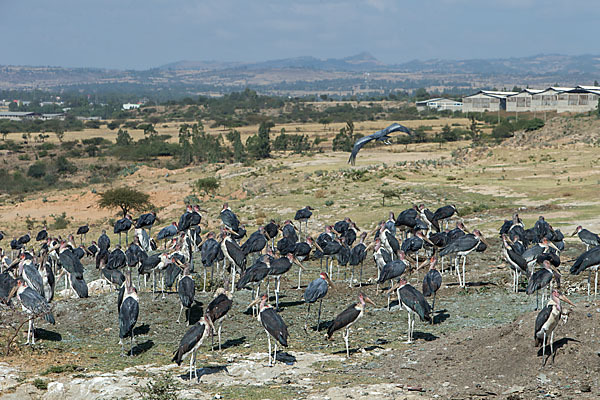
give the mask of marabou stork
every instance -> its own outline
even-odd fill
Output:
[[[419,204],[418,209],[422,222],[423,221],[426,223],[428,227],[428,231],[431,231],[431,227],[433,226],[434,217],[434,213],[427,208],[426,208],[424,204]],[[439,229],[439,225],[438,223],[438,227]]]
[[[392,144],[389,142],[391,139],[390,134],[396,132],[403,132],[411,135],[412,133],[408,128],[404,126],[397,123],[393,123],[387,127],[374,133],[370,135],[365,136],[359,139],[354,143],[348,163],[352,165],[355,165],[356,156],[363,146],[370,142],[374,140],[388,144]]]
[[[109,269],[115,269],[124,268],[127,264],[127,256],[118,244],[113,251],[109,253],[107,260],[106,267]]]
[[[231,231],[238,232],[240,227],[240,223],[237,217],[229,207],[228,203],[224,203],[222,209],[220,213],[220,217],[225,227]]]
[[[74,255],[72,250],[67,246],[65,242],[62,242],[59,249],[59,261],[63,269],[63,270],[56,280],[59,281],[61,276],[66,273],[65,282],[65,286],[67,286],[66,282],[69,281],[72,289],[75,291],[80,298],[84,298],[88,297],[88,291],[87,284],[84,279],[83,274],[84,270],[80,260]]]
[[[528,274],[528,268],[527,261],[516,251],[515,251],[506,234],[503,234],[502,237],[503,242],[503,246],[502,253],[505,260],[508,263],[513,275],[513,285],[512,285],[514,293],[518,293],[519,278],[521,274]]]
[[[246,266],[246,258],[244,252],[237,242],[233,240],[229,234],[229,231],[226,229],[223,234],[224,236],[220,246],[226,260],[230,262],[231,276],[232,286],[231,291],[234,292],[235,290],[235,275],[239,269],[240,275],[245,270]]]
[[[475,229],[472,234],[468,234],[460,237],[450,243],[440,251],[439,255],[442,257],[449,254],[456,254],[455,263],[455,267],[458,273],[459,279],[459,285],[462,287],[466,287],[466,274],[465,270],[466,258],[468,254],[477,249],[477,248],[481,242],[487,245],[487,244],[480,231]],[[462,281],[459,268],[458,257],[463,257],[462,272]]]
[[[399,214],[395,222],[396,227],[398,227],[405,231],[408,227],[408,229],[414,229],[418,223],[419,215],[418,206],[413,207],[405,210],[400,213]]]
[[[196,360],[196,352],[206,338],[211,333],[212,329],[210,321],[205,317],[204,317],[188,329],[181,340],[178,348],[174,353],[172,361],[177,363],[179,367],[185,357],[190,356],[189,375],[190,382],[193,374],[198,379],[197,375]]]
[[[355,266],[360,265],[359,283],[359,287],[361,287],[362,283],[363,263],[367,255],[367,246],[364,242],[367,236],[367,232],[363,232],[360,236],[360,240],[358,244],[353,247],[351,251],[349,263],[352,267],[351,279],[350,287],[354,286],[353,285],[354,277],[354,272]]]
[[[413,339],[414,323],[415,315],[418,315],[421,321],[430,321],[432,317],[431,316],[432,309],[421,292],[420,292],[408,283],[405,279],[401,278],[390,290],[391,291],[396,290],[400,304],[408,313],[408,338],[407,343],[412,343]]]
[[[385,223],[381,223],[380,228],[379,234],[379,238],[383,247],[388,251],[388,253],[392,255],[392,258],[397,258],[398,253],[401,249],[401,245],[394,235],[387,229]]]
[[[318,300],[319,300],[319,306],[317,327],[317,331],[321,330],[320,329],[320,321],[322,306],[322,301],[323,297],[327,294],[329,286],[334,287],[333,283],[325,272],[321,272],[318,278],[310,282],[306,289],[304,293],[304,299],[307,304],[307,312],[306,314],[304,330],[307,331],[307,327],[310,310],[310,306]]]
[[[0,273],[0,301],[8,305],[11,297],[12,298],[16,292],[12,290],[17,287],[17,280],[12,277],[8,272],[3,272],[5,273]]]
[[[434,246],[433,242],[428,238],[420,231],[417,231],[414,236],[406,239],[402,243],[400,249],[406,254],[414,253],[416,256],[416,262],[418,266],[418,253],[422,248],[423,250],[425,242],[426,242],[432,246]]]
[[[432,219],[432,223],[435,229],[439,232],[440,230],[439,222],[446,221],[455,214],[459,217],[459,214],[455,206],[456,205],[448,205],[438,208],[433,214]]]
[[[26,344],[29,344],[31,339],[31,344],[35,345],[35,334],[34,321],[36,317],[43,316],[45,320],[51,324],[55,325],[55,319],[51,311],[51,308],[46,299],[37,292],[29,287],[26,283],[19,279],[16,286],[12,290],[8,297],[9,299],[16,293],[17,298],[20,300],[23,311],[31,315],[29,319],[29,324]]]
[[[573,306],[575,305],[565,296],[561,294],[555,288],[552,292],[548,305],[539,312],[536,318],[534,336],[536,347],[542,346],[542,366],[544,366],[548,358],[544,360],[547,337],[550,336],[550,353],[548,359],[552,355],[554,360],[553,340],[554,336],[554,331],[557,326],[562,315],[567,313],[561,306],[561,300],[564,301]]]
[[[302,222],[306,223],[305,224],[305,235],[307,231],[308,233],[308,221],[312,215],[312,211],[315,209],[310,206],[307,206],[299,210],[297,210],[295,215],[294,220],[299,221],[300,230],[299,228],[300,233],[302,233]]]
[[[327,268],[329,272],[329,276],[333,276],[333,256],[337,255],[342,249],[342,245],[337,237],[332,240],[327,242],[323,245],[321,245],[323,255],[326,257]]]
[[[399,277],[406,271],[409,266],[408,262],[404,258],[404,253],[401,251],[399,259],[390,261],[384,265],[380,273],[377,283],[382,284],[389,280],[392,280]],[[390,308],[390,297],[391,291],[388,294],[388,311]]]
[[[295,244],[293,251],[295,258],[302,262],[303,261],[308,259],[312,250],[312,246],[316,246],[318,250],[322,252],[322,250],[318,244],[314,242],[311,236],[307,236],[305,242],[300,242]],[[299,269],[298,274],[298,285],[297,290],[301,289],[301,281],[302,269]]]
[[[345,217],[344,220],[336,222],[333,226],[333,230],[338,234],[341,236],[344,236],[346,232],[349,228],[351,223],[352,223],[351,219],[349,217]]]
[[[30,242],[31,238],[31,236],[29,232],[24,235],[18,238],[18,243],[24,246],[25,245]]]
[[[578,235],[579,239],[586,245],[586,251],[588,251],[590,246],[600,246],[600,236],[586,229],[579,225],[571,236]]]
[[[535,224],[533,229],[537,236],[537,240],[540,241],[541,239],[549,236],[552,230],[549,224],[545,219],[543,216],[539,216],[538,220]]]
[[[132,226],[132,219],[130,215],[126,215],[125,217],[116,221],[114,225],[113,233],[115,234],[119,234],[119,245],[121,245],[121,236],[124,231],[126,234],[126,245],[128,245],[128,232],[129,230]]]
[[[105,230],[103,229],[101,234],[97,241],[98,247],[98,252],[96,256],[96,267],[97,269],[102,267],[102,264],[107,264],[108,251],[110,247],[110,239],[107,235]]]
[[[377,269],[377,282],[381,275],[383,268],[387,263],[393,261],[390,253],[382,246],[379,238],[378,238],[368,246],[367,251],[372,244],[374,248],[373,256]],[[377,293],[379,288],[379,284],[377,284]]]
[[[271,240],[271,247],[274,251],[274,241],[278,234],[280,228],[278,224],[272,219],[271,219],[269,223],[264,226],[265,234],[265,236],[269,239],[267,240]]]
[[[386,221],[385,222],[386,227],[395,237],[396,233],[396,228],[395,221],[396,221],[395,217],[394,212],[390,211],[388,220]]]
[[[49,304],[53,299],[56,281],[50,262],[46,259],[48,258],[47,253],[44,253],[41,261],[38,267],[38,270],[42,278],[43,285],[44,289],[44,297]]]
[[[101,269],[102,274],[107,281],[110,285],[112,291],[112,284],[117,288],[121,287],[125,281],[125,276],[120,270],[116,269],[110,269],[106,267]]]
[[[350,329],[353,324],[363,316],[366,308],[366,303],[369,303],[376,307],[375,303],[361,292],[358,296],[358,302],[351,305],[337,316],[329,327],[326,337],[328,340],[332,340],[333,335],[336,331],[344,328],[345,330],[344,339],[346,347],[347,358],[350,358],[349,347],[349,339]]]
[[[304,269],[303,265],[294,257],[293,253],[289,253],[285,256],[271,261],[266,258],[264,262],[269,266],[269,275],[275,278],[277,282],[275,290],[276,300],[276,309],[279,310],[278,299],[279,301],[280,282],[281,276],[286,273],[290,270],[293,263],[295,263],[299,268]]]
[[[80,243],[83,244],[85,236],[89,231],[89,227],[86,223],[86,225],[78,227],[76,234],[79,235],[81,240]]]
[[[35,291],[41,296],[45,298],[45,294],[43,280],[41,275],[37,268],[33,264],[31,260],[25,260],[25,254],[21,253],[20,260],[18,270],[18,276],[21,276],[27,284],[27,286]]]
[[[600,265],[600,246],[596,246],[585,252],[580,255],[570,269],[570,273],[573,275],[578,275],[582,272],[587,269],[589,273],[588,276],[588,298],[590,294],[591,271],[595,270],[595,292],[594,299],[597,295],[598,279],[598,268]]]
[[[279,342],[282,346],[287,347],[288,345],[288,340],[289,336],[287,326],[281,317],[271,305],[267,304],[267,295],[264,295],[260,298],[258,298],[251,303],[248,307],[249,308],[260,302],[258,317],[257,318],[262,324],[267,335],[268,341],[269,362],[269,366],[272,366],[277,359],[277,343]],[[271,357],[271,335],[275,340],[275,344],[273,356],[273,363]]]
[[[553,277],[557,284],[557,288],[560,288],[560,273],[554,265],[552,265],[550,261],[547,259],[542,262],[543,268],[537,271],[531,275],[526,291],[527,294],[530,295],[536,292],[536,311],[538,308],[538,291],[550,285],[550,290],[552,290],[551,284]],[[543,294],[542,299],[542,303],[544,303],[545,299]]]
[[[207,307],[205,312],[205,316],[209,321],[214,330],[214,324],[218,323],[219,325],[217,332],[218,334],[219,352],[221,349],[221,330],[223,322],[228,312],[231,310],[233,302],[231,293],[222,288],[218,288],[215,293],[214,297]],[[211,349],[213,345],[211,341]]]
[[[431,310],[431,323],[434,324],[435,305],[436,295],[438,291],[442,284],[442,276],[440,272],[435,268],[437,261],[437,257],[431,257],[429,261],[430,266],[429,270],[425,276],[423,282],[422,288],[424,297],[429,297],[433,295]],[[420,266],[426,265],[427,261]]]
[[[544,253],[547,253],[553,250],[559,252],[560,250],[551,241],[544,237],[540,242],[523,252],[522,256],[527,262],[529,267],[533,268],[535,265],[538,256]]]
[[[248,255],[254,253],[259,253],[266,247],[267,243],[267,238],[265,234],[263,226],[259,226],[258,230],[251,234],[247,240],[243,243],[241,247],[245,255]]]
[[[48,235],[46,227],[44,225],[44,228],[37,233],[36,237],[36,241],[46,241],[48,237]]]
[[[257,259],[255,263],[244,271],[241,275],[236,285],[236,289],[240,290],[246,287],[248,284],[253,283],[255,284],[256,294],[253,293],[253,298],[258,297],[261,283],[269,274],[270,267],[263,260],[265,256],[262,256]]]
[[[281,228],[283,237],[288,238],[288,239],[291,243],[295,243],[299,240],[298,236],[296,232],[297,229],[291,220],[286,220]]]
[[[214,232],[209,232],[206,237],[206,240],[202,244],[201,248],[201,252],[202,262],[204,270],[204,282],[203,291],[206,291],[206,268],[211,266],[211,286],[213,282],[214,272],[214,263],[217,262],[217,269],[218,271],[219,253],[221,256],[221,260],[223,256],[219,242],[215,238]]]
[[[184,267],[177,286],[178,295],[181,302],[181,307],[180,312],[178,318],[176,322],[179,323],[181,314],[186,307],[186,319],[189,325],[190,320],[191,308],[194,302],[195,290],[194,280],[190,274],[189,266],[185,265]]]
[[[156,213],[152,211],[152,212],[140,215],[137,220],[135,226],[136,229],[148,229],[150,235],[151,229],[156,220]]]
[[[123,341],[124,337],[131,336],[131,342],[130,340],[131,347],[130,353],[133,357],[134,328],[137,322],[139,311],[139,301],[136,288],[132,286],[130,274],[128,275],[125,282],[123,299],[120,306],[119,313],[119,333],[121,348],[121,355],[124,356]]]
[[[193,211],[192,205],[188,204],[186,207],[186,211],[181,216],[178,223],[178,230],[181,232],[185,232],[191,227],[191,223]]]
[[[358,231],[361,231],[360,230],[354,222],[351,222],[348,228],[342,237],[344,239],[344,243],[348,246],[352,246],[358,236]]]
[[[172,238],[176,235],[177,235],[178,229],[177,222],[173,222],[173,223],[161,229],[157,235],[157,241],[164,240],[165,247],[166,249],[166,242]]]

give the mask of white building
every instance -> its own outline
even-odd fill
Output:
[[[463,98],[463,112],[478,112],[493,111],[506,110],[506,100],[508,96],[517,94],[517,92],[491,91],[482,90],[474,94]]]
[[[440,111],[446,110],[455,111],[462,111],[463,107],[463,103],[458,101],[453,100],[444,98],[434,98],[428,100],[420,101],[416,102],[416,106],[418,111],[423,111],[428,108],[433,110]]]
[[[124,110],[139,109],[141,105],[142,104],[136,103],[126,103],[122,105],[122,107]]]
[[[506,103],[506,111],[511,112],[528,112],[532,110],[532,102],[533,96],[544,91],[543,90],[537,89],[529,89],[527,88],[518,93],[513,95],[507,96]]]

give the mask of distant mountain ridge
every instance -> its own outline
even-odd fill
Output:
[[[488,59],[448,60],[441,59],[414,60],[399,64],[385,64],[369,53],[363,52],[349,57],[324,59],[308,56],[253,62],[192,61],[188,60],[174,62],[146,70],[120,70],[100,68],[73,68],[38,66],[20,66],[0,65],[0,89],[68,89],[91,93],[111,91],[132,93],[142,96],[158,93],[169,98],[201,94],[216,95],[251,88],[266,94],[303,96],[318,93],[328,93],[332,95],[384,94],[397,90],[412,90],[422,87],[438,91],[447,90],[463,93],[482,88],[525,86],[542,88],[558,84],[565,86],[581,84],[591,84],[600,78],[600,55],[577,55],[543,54],[525,57]]]

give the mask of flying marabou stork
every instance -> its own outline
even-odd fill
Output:
[[[390,134],[396,132],[403,132],[409,134],[413,134],[408,128],[397,123],[394,123],[389,126],[370,135],[363,137],[359,139],[354,143],[348,163],[352,165],[355,165],[356,156],[363,146],[370,142],[374,140],[388,144],[392,144],[389,142],[391,139]]]
[[[338,330],[345,329],[344,339],[346,347],[347,358],[350,358],[349,347],[349,337],[351,326],[363,316],[366,308],[366,303],[369,303],[376,307],[375,303],[361,292],[358,296],[358,302],[351,305],[337,316],[328,329],[326,337],[330,341],[332,338],[334,333]]]

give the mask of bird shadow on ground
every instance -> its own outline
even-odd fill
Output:
[[[450,317],[450,316],[449,312],[448,314],[446,309],[442,309],[444,310],[438,310],[434,312],[438,315],[434,315],[433,317],[433,320],[434,324],[438,324],[443,322]]]
[[[133,355],[139,355],[146,352],[152,348],[153,346],[154,348],[154,343],[152,340],[148,340],[148,341],[141,343],[135,345],[132,350]]]
[[[563,338],[553,342],[552,347],[555,353],[561,348],[566,345],[570,342],[580,343],[580,341],[572,338],[564,337],[566,338]],[[541,358],[545,351],[545,355],[548,356],[550,353],[550,344],[547,344],[545,348],[541,347],[540,348],[537,353],[537,356]]]
[[[197,369],[196,372],[199,380],[202,376],[206,375],[210,375],[224,371],[227,372],[227,366],[225,365],[220,365],[218,366],[202,367]],[[189,376],[189,369],[186,369],[188,372],[181,375],[179,375],[179,378],[185,381],[190,380]],[[193,375],[192,379],[196,379],[196,375]]]
[[[432,341],[433,341],[439,338],[439,337],[427,332],[414,331],[413,334],[413,340],[422,339],[427,342]]]
[[[36,328],[35,331],[35,337],[39,339],[58,342],[58,341],[62,341],[62,337],[61,334],[41,328]]]
[[[289,307],[298,306],[304,304],[304,301],[302,300],[298,300],[300,301],[295,301],[281,302],[281,300],[279,304],[280,308],[285,308]]]
[[[149,330],[149,326],[148,324],[144,324],[134,328],[133,332],[135,336],[143,335],[148,334]]]
[[[318,332],[317,333],[324,331],[326,332],[331,325],[333,324],[333,320],[329,320],[331,321],[321,321],[318,327]],[[310,328],[314,331],[316,331],[318,326],[314,325]]]
[[[293,365],[297,361],[295,356],[292,355],[286,352],[280,351],[278,351],[276,355],[276,361],[280,361],[283,362],[288,365]]]
[[[466,283],[466,287],[474,287],[493,286],[498,286],[496,283],[487,281],[479,281],[477,282],[468,282]],[[450,287],[459,286],[459,282],[451,282],[453,283],[449,283],[445,284],[445,286]]]
[[[189,312],[189,325],[195,324],[197,322],[202,318],[204,313],[203,308],[203,303],[195,300]]]
[[[236,347],[241,345],[245,343],[246,341],[246,336],[242,336],[242,337],[235,339],[228,339],[226,342],[222,343],[221,350],[225,350],[232,347]],[[213,345],[213,349],[218,350],[218,342],[215,341]]]

